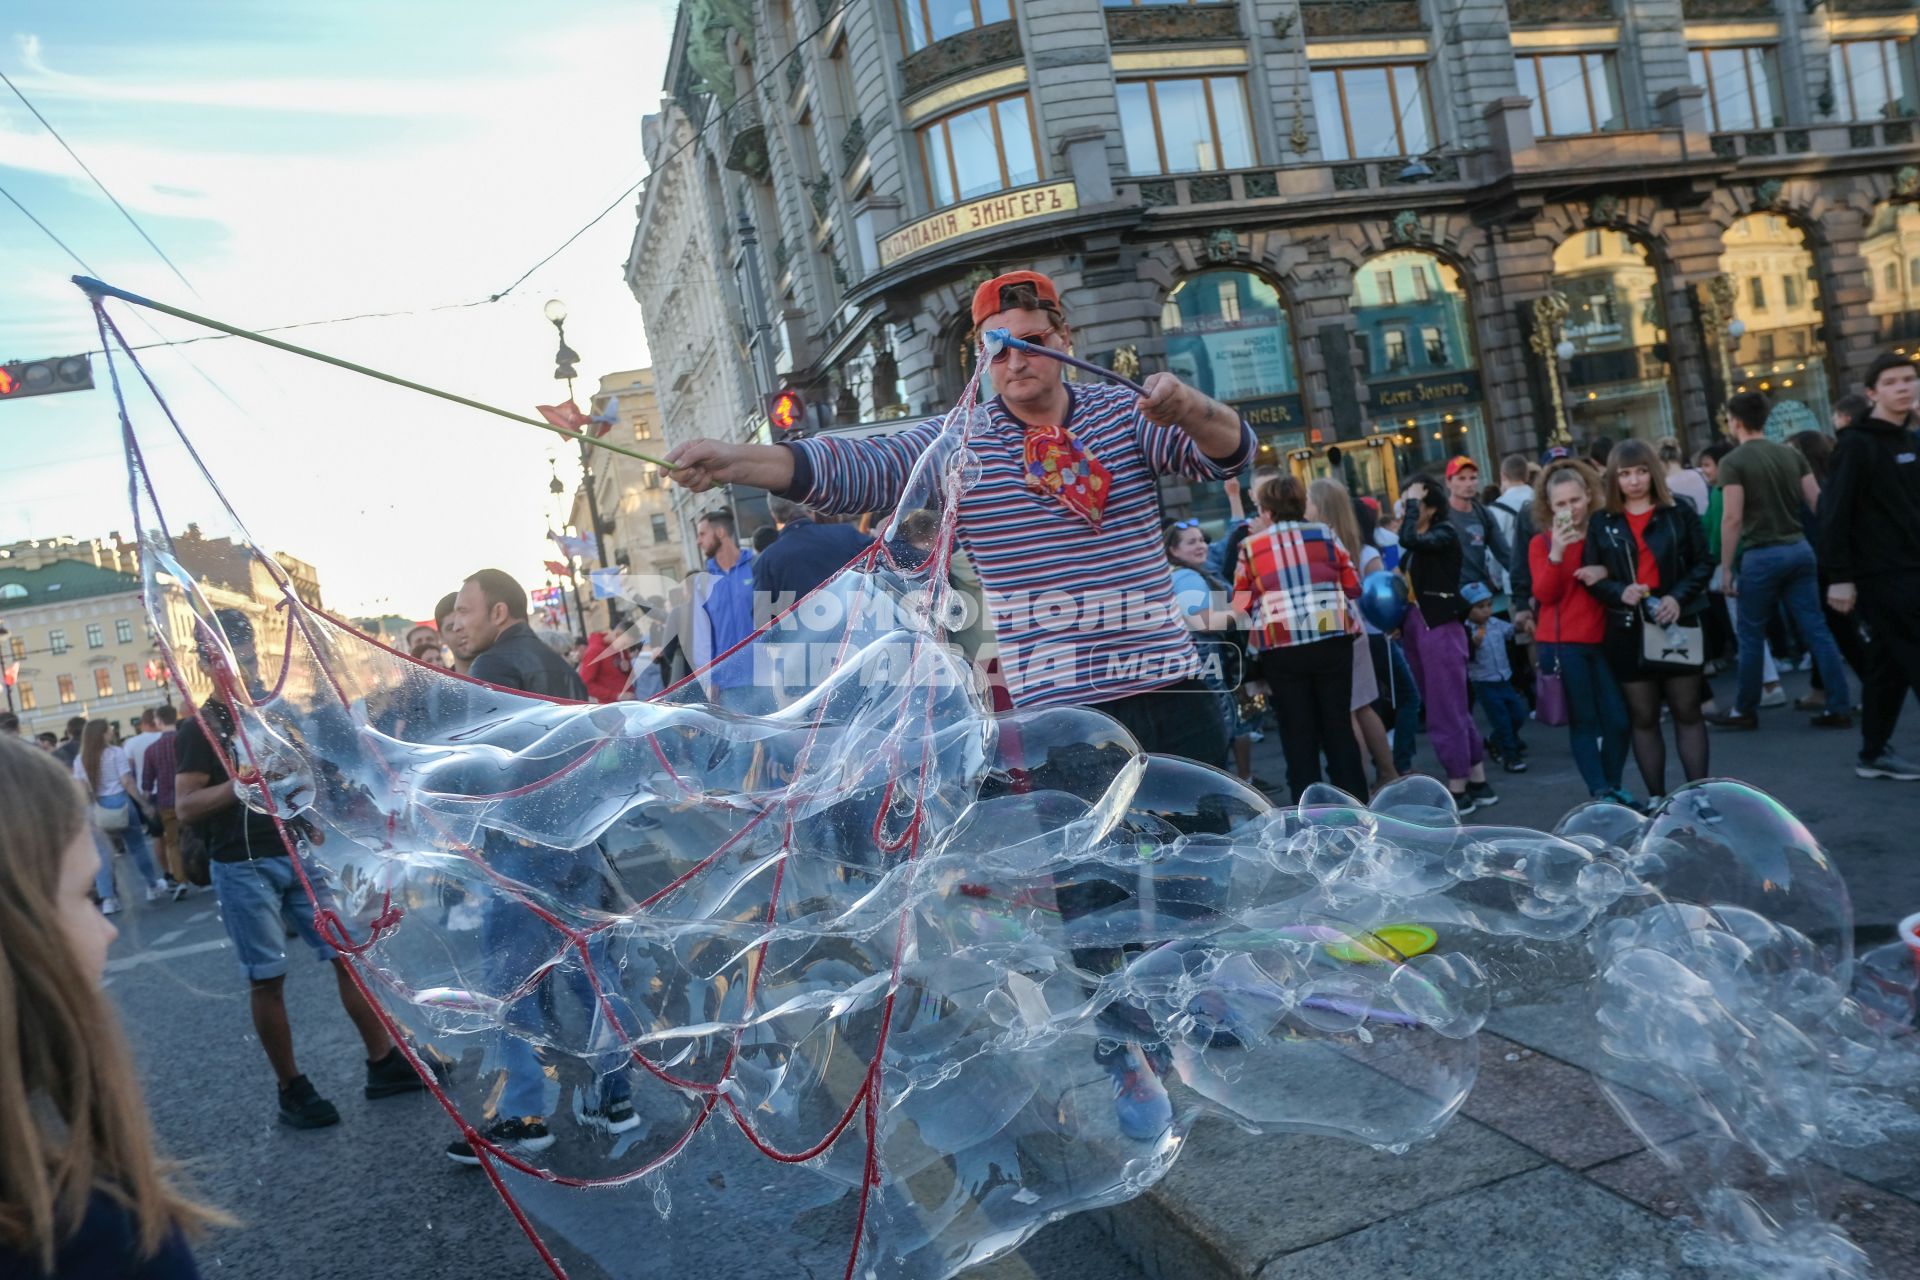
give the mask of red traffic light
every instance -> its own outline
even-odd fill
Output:
[[[60,392],[90,389],[94,386],[89,359],[84,354],[70,357],[33,361],[9,362],[0,366],[0,399],[13,399]]]
[[[796,391],[787,388],[773,396],[769,401],[768,418],[771,425],[784,434],[793,431],[803,423],[806,411],[805,399]]]

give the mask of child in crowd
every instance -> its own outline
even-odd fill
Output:
[[[1470,653],[1467,672],[1473,695],[1485,713],[1490,731],[1487,741],[1487,752],[1500,762],[1508,773],[1526,772],[1525,747],[1519,732],[1529,713],[1525,700],[1512,683],[1512,668],[1507,646],[1516,633],[1512,623],[1493,616],[1491,591],[1483,584],[1469,583],[1461,589],[1462,598],[1470,605],[1467,621]]]

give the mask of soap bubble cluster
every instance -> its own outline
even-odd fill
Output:
[[[207,653],[169,652],[176,673],[206,675],[235,709],[229,751],[250,805],[275,816],[310,882],[318,915],[558,1274],[567,1253],[615,1274],[950,1276],[1015,1246],[1050,1220],[1135,1196],[1167,1173],[1199,1117],[1219,1115],[1248,1130],[1327,1134],[1401,1152],[1440,1133],[1476,1084],[1482,1029],[1503,1010],[1567,991],[1568,1048],[1661,1158],[1683,1169],[1711,1238],[1773,1275],[1864,1275],[1860,1252],[1820,1214],[1806,1179],[1838,1081],[1859,1076],[1912,1017],[1912,971],[1881,963],[1859,988],[1846,886],[1804,826],[1762,792],[1728,780],[1688,786],[1647,817],[1613,804],[1583,805],[1554,831],[1462,824],[1443,785],[1409,777],[1365,803],[1323,786],[1280,808],[1217,768],[1150,754],[1097,708],[991,712],[948,634],[954,499],[967,478],[971,405],[962,403],[901,504],[945,513],[934,555],[905,558],[887,538],[822,590],[839,598],[831,674],[761,715],[711,704],[700,677],[654,701],[575,706],[492,687],[414,663],[300,601],[269,555],[252,554],[287,591],[279,646],[238,645],[216,618],[219,591],[183,566],[132,428],[127,435],[150,606],[159,615],[186,594]],[[514,1142],[492,1128],[513,1117],[544,1120],[545,1142]],[[1655,1111],[1680,1112],[1700,1137],[1672,1143]],[[1752,1190],[1756,1163],[1778,1195]]]

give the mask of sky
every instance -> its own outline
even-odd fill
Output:
[[[498,303],[442,310],[499,292],[643,176],[642,116],[659,108],[674,0],[286,0],[266,6],[219,0],[24,0],[0,8],[0,66],[179,267],[183,283],[4,85],[0,85],[0,184],[92,268],[84,269],[0,198],[0,360],[63,356],[100,347],[90,308],[68,278],[77,273],[246,328],[394,310],[416,314],[304,328],[281,337],[524,414],[567,393],[553,378],[554,331],[542,313],[549,297],[567,303],[567,343],[582,355],[577,397],[584,406],[601,375],[649,363],[640,311],[623,278],[636,213],[631,199]],[[314,563],[330,610],[423,617],[472,570],[492,565],[534,584],[554,551],[543,535],[565,516],[548,489],[552,457],[570,491],[579,474],[574,445],[526,427],[235,339],[142,352],[151,376],[255,541]],[[0,403],[0,538],[133,536],[117,415],[104,359],[94,357],[95,390]],[[169,524],[226,529],[150,398],[129,396],[134,429],[146,441]],[[200,335],[203,328],[112,302],[108,310],[132,344]]]

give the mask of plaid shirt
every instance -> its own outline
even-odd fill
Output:
[[[141,785],[144,791],[160,809],[173,809],[175,805],[176,748],[175,730],[168,730],[150,745],[143,759]]]
[[[1362,633],[1357,614],[1348,603],[1359,595],[1359,578],[1346,551],[1328,526],[1309,522],[1283,522],[1248,537],[1243,544],[1234,586],[1234,610],[1252,614],[1254,649],[1267,649]]]

